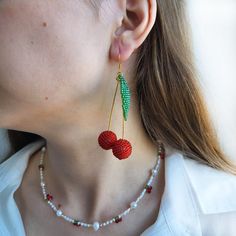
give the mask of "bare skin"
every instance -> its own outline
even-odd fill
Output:
[[[142,124],[138,106],[133,73],[138,50],[150,32],[156,20],[156,0],[142,0],[138,1],[126,0],[99,0],[95,1],[59,0],[46,1],[42,0],[12,0],[0,2],[0,114],[0,127],[4,128],[30,132],[41,135],[47,142],[47,170],[46,179],[51,191],[68,215],[84,219],[88,222],[93,222],[95,218],[101,221],[117,214],[140,192],[146,180],[150,169],[154,166],[156,155],[156,147],[146,133]],[[37,163],[37,153],[30,160],[21,185],[15,196],[28,235],[69,235],[78,234],[77,230],[59,219],[55,219],[50,210],[42,200],[39,185]],[[132,155],[129,159],[120,161],[115,158],[110,150],[106,152],[100,148],[97,142],[98,135],[107,128],[112,99],[115,89],[115,80],[118,68],[118,57],[122,64],[122,70],[131,89],[131,106],[128,119],[125,125],[125,138],[129,140],[133,147]],[[131,214],[120,224],[106,227],[95,235],[133,235],[137,235],[154,222],[158,214],[161,196],[164,186],[164,175],[163,170],[157,188],[153,188],[153,193],[146,197],[135,214]],[[121,111],[121,100],[117,97],[112,120],[112,129],[120,139],[122,126]],[[84,229],[80,235],[88,235]],[[89,235],[93,234],[92,230]]]

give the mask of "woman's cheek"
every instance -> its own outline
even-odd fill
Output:
[[[105,69],[103,67],[107,62],[109,46],[100,42],[106,42],[110,35],[106,35],[107,29],[94,18],[94,14],[90,9],[78,2],[77,9],[72,11],[68,6],[72,1],[67,2],[67,7],[52,0],[49,4],[44,1],[7,1],[0,5],[0,85],[9,95],[13,96],[20,102],[37,104],[39,102],[46,101],[54,103],[62,102],[68,99],[90,96],[93,91],[104,82],[102,76]]]

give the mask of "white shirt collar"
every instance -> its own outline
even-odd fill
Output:
[[[200,163],[191,159],[184,157],[184,162],[187,173],[191,182],[192,188],[195,194],[199,204],[201,211],[205,214],[210,214],[223,213],[232,211],[236,211],[236,176],[232,174],[219,170],[212,168],[209,166]]]
[[[199,218],[201,214],[221,213],[231,211],[236,211],[236,203],[235,199],[236,193],[236,176],[217,170],[186,157],[180,152],[176,152],[165,158],[165,187],[161,202],[159,214],[155,223],[145,230],[140,236],[152,236],[156,235],[165,236],[175,235],[178,236],[197,236],[202,235],[201,230],[200,220]]]

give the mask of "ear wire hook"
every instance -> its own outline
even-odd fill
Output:
[[[118,58],[119,62],[118,73],[121,73],[122,69],[122,65],[120,59],[120,52]]]

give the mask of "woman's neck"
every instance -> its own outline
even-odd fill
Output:
[[[130,111],[130,116],[125,128],[125,138],[129,140],[133,147],[131,156],[125,160],[119,160],[113,155],[111,150],[103,150],[98,144],[97,138],[104,129],[104,121],[100,120],[98,114],[93,124],[88,118],[83,124],[82,120],[77,126],[70,123],[70,126],[63,127],[60,124],[60,129],[55,129],[54,136],[47,137],[47,148],[44,159],[45,165],[45,179],[48,187],[48,191],[63,204],[71,208],[71,204],[80,201],[84,205],[84,215],[89,213],[85,211],[89,209],[90,215],[85,216],[90,219],[99,218],[99,214],[105,210],[109,204],[116,202],[117,196],[124,196],[128,199],[133,199],[142,188],[149,175],[149,170],[156,164],[156,159],[157,147],[149,140],[141,126],[141,123],[134,111]],[[121,122],[117,120],[113,124],[114,130],[117,134],[121,133]],[[75,209],[79,209],[83,208],[81,205],[74,205]],[[115,117],[121,117],[121,114],[115,114]]]
[[[140,188],[142,188],[150,172],[149,171],[154,165],[156,161],[157,148],[146,139],[144,139],[142,134],[139,129],[134,128],[132,132],[128,133],[129,129],[127,127],[127,137],[133,145],[133,151],[130,157],[125,160],[119,160],[114,157],[111,150],[105,151],[98,146],[97,139],[100,130],[85,128],[81,129],[79,134],[72,138],[68,137],[66,133],[58,134],[58,140],[47,140],[47,151],[45,157],[45,170],[46,180],[49,190],[65,204],[70,204],[76,202],[79,198],[85,205],[89,203],[93,208],[91,215],[86,217],[92,218],[97,217],[109,201],[114,201],[116,196],[129,195],[129,199],[132,199]],[[85,199],[90,199],[89,202],[85,203]]]

